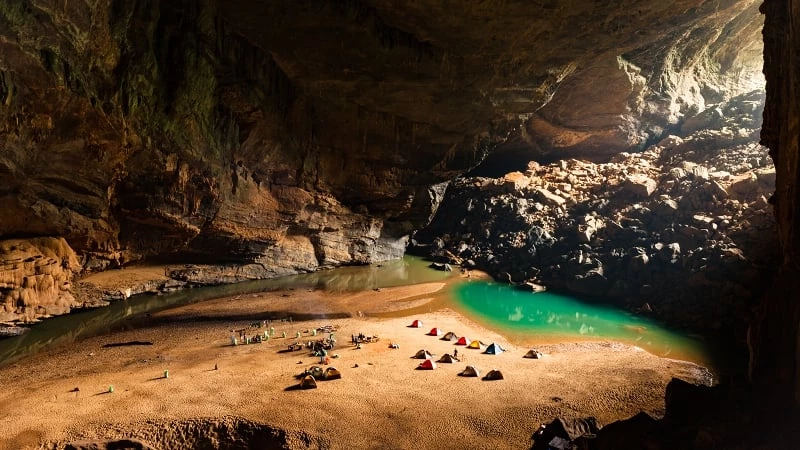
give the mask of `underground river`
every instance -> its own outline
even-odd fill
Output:
[[[445,272],[429,269],[428,262],[416,257],[408,256],[402,259],[378,265],[347,267],[281,278],[191,289],[160,295],[143,294],[100,308],[80,311],[67,315],[48,319],[36,325],[26,334],[0,340],[0,366],[52,346],[73,343],[85,337],[120,329],[137,327],[137,320],[149,314],[184,305],[230,296],[245,303],[247,294],[277,290],[296,291],[299,296],[305,290],[325,290],[335,292],[353,292],[432,282],[445,282],[446,286],[423,306],[414,307],[375,316],[408,316],[442,308],[451,308],[478,323],[505,336],[514,343],[525,346],[574,340],[610,340],[634,345],[658,356],[691,361],[709,367],[713,365],[701,341],[661,326],[645,318],[614,308],[583,302],[577,298],[545,292],[539,293],[524,292],[513,287],[485,280],[461,277],[455,272]],[[254,319],[284,319],[271,315]],[[334,317],[342,311],[330,311]]]

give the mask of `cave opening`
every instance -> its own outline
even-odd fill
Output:
[[[720,390],[702,390],[671,384],[664,407],[663,390],[674,363],[660,360],[643,370],[637,364],[613,364],[594,378],[624,385],[586,391],[585,367],[540,390],[545,379],[508,365],[508,404],[486,402],[488,397],[416,393],[443,409],[463,408],[476,446],[521,448],[530,442],[531,420],[591,410],[586,400],[605,399],[609,421],[635,413],[640,397],[626,394],[628,387],[647,389],[647,408],[664,421],[643,420],[681,449],[753,438],[739,435],[800,398],[797,330],[800,317],[792,292],[797,292],[797,2],[758,0],[470,2],[352,0],[336,5],[322,0],[247,3],[243,0],[73,2],[12,2],[0,5],[0,254],[3,264],[0,316],[13,330],[75,309],[126,299],[134,292],[166,292],[210,283],[263,279],[349,265],[362,265],[366,272],[409,251],[461,266],[468,275],[478,268],[514,288],[568,293],[722,341],[732,369]],[[129,373],[129,385],[165,407],[155,414],[173,415],[172,405],[193,404],[201,397],[183,389],[223,373],[229,383],[205,384],[225,397],[230,391],[265,381],[250,375],[253,364],[229,371],[242,347],[213,349],[182,325],[213,326],[233,316],[202,312],[177,320],[160,342],[162,354],[128,361],[76,348],[60,371],[49,361],[40,371],[27,365],[68,353],[55,352],[4,370],[30,386],[12,383],[4,393],[10,413],[10,438],[0,437],[0,444],[67,438],[48,421],[61,416],[85,424],[65,398],[69,377],[96,371],[98,386],[128,369],[119,365],[171,365],[180,389],[153,392],[168,381]],[[289,409],[261,402],[244,392],[216,411],[253,411],[260,421],[270,406],[276,419],[305,430],[294,438],[300,448],[318,431],[320,447],[328,446],[330,427],[317,421],[300,424],[284,411],[315,410],[328,398],[323,383],[315,398],[276,391],[274,378],[258,386],[279,402],[289,397]],[[413,448],[422,442],[412,411],[373,399],[371,390],[354,389],[358,403],[387,409],[369,418],[374,428],[388,430],[380,444]],[[315,290],[290,289],[266,302],[287,306],[324,303]],[[142,404],[107,401],[107,416],[121,418],[110,434],[124,434],[126,413]],[[414,313],[439,320],[426,304],[428,293],[406,298]],[[418,385],[415,370],[390,372],[411,381],[397,384],[387,398]],[[391,293],[377,288],[363,293],[366,307]],[[765,108],[761,67],[773,65]],[[352,355],[370,354],[370,347],[341,354],[351,369],[359,368]],[[595,354],[570,354],[587,365],[608,363]],[[126,396],[127,387],[85,401],[105,401]],[[344,407],[340,412],[362,424],[364,409]],[[444,437],[463,438],[459,423],[441,428]],[[290,373],[297,359],[269,354]],[[31,418],[45,398],[55,414]],[[358,309],[345,323],[372,323]],[[241,429],[259,438],[278,429]],[[499,430],[513,419],[516,426],[485,437],[484,429]],[[208,359],[226,353],[220,372]],[[476,336],[487,331],[448,321]],[[31,438],[30,423],[50,430]],[[346,372],[370,378],[373,367]],[[766,297],[761,296],[776,273],[780,276]],[[522,311],[499,311],[512,322]],[[386,358],[380,364],[399,368],[400,360]],[[385,387],[385,376],[363,385]],[[415,332],[403,323],[390,333]],[[187,349],[187,358],[161,358]],[[234,295],[229,304],[258,297]],[[782,432],[783,417],[768,426]]]
[[[763,65],[762,17],[750,10],[710,29],[699,27],[669,36],[672,41],[654,46],[645,45],[573,70],[536,112],[519,115],[519,121],[477,166],[452,183],[431,224],[415,234],[411,252],[434,255],[440,261],[485,269],[500,279],[525,288],[546,289],[617,306],[649,316],[665,324],[712,339],[719,368],[740,379],[746,378],[747,356],[746,330],[759,299],[771,282],[771,270],[780,260],[770,199],[775,189],[775,167],[766,147],[759,144],[766,92]]]

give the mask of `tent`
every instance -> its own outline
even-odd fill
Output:
[[[324,379],[327,380],[340,379],[341,377],[341,372],[335,368],[333,367],[329,367],[325,370],[324,375]]]
[[[440,336],[444,334],[442,330],[438,328],[432,328],[428,334],[430,336]]]
[[[541,359],[543,355],[542,354],[542,353],[536,350],[532,349],[530,349],[524,356],[524,358],[537,359]]]
[[[420,359],[430,359],[432,358],[432,354],[426,350],[422,349],[424,350],[419,350],[413,357],[413,358]]]
[[[468,346],[468,348],[473,349],[483,349],[484,347],[484,345],[478,340],[473,340]]]
[[[474,366],[469,365],[458,375],[465,377],[477,377],[480,375],[479,372]]]
[[[470,342],[470,340],[465,336],[463,336],[459,338],[455,344],[456,345],[463,345],[465,346],[469,344]]]
[[[317,384],[315,378],[311,375],[307,375],[301,379],[300,384],[300,388],[303,389],[313,389],[317,388]]]
[[[488,346],[484,352],[484,353],[489,354],[496,355],[501,353],[505,350],[497,344],[493,343]]]
[[[482,379],[487,381],[494,380],[500,380],[504,379],[503,373],[498,370],[491,370]]]
[[[452,363],[458,360],[449,354],[445,353],[438,361],[438,362],[443,363]]]
[[[308,369],[305,370],[305,375],[310,375],[314,377],[316,379],[322,379],[324,375],[324,370],[319,366],[314,365]]]
[[[410,326],[410,327],[415,328],[420,328],[423,326],[423,322],[420,320],[414,320]]]
[[[419,364],[418,369],[425,370],[432,370],[437,368],[437,367],[436,363],[432,360],[430,359],[426,359],[426,360]]]
[[[458,336],[453,332],[451,331],[447,333],[440,339],[443,340],[448,341],[452,341],[458,339]]]

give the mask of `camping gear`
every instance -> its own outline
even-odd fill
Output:
[[[324,370],[319,366],[314,365],[308,369],[306,369],[305,374],[313,376],[316,379],[322,379],[324,375]]]
[[[497,344],[493,343],[488,346],[484,352],[485,354],[489,354],[496,355],[504,352],[504,349]]]
[[[410,326],[410,327],[415,328],[420,328],[424,325],[423,324],[421,320],[414,320]]]
[[[480,375],[478,370],[473,366],[469,365],[458,375],[465,377],[477,377]]]
[[[425,370],[432,370],[437,368],[437,366],[435,362],[434,361],[430,359],[426,359],[426,360],[419,364],[418,369]]]
[[[458,336],[453,332],[451,331],[447,333],[441,338],[441,340],[448,341],[452,341],[458,339]]]
[[[455,344],[456,345],[460,345],[467,346],[470,342],[470,340],[465,336],[463,336],[459,338]]]
[[[432,354],[426,350],[422,349],[424,350],[419,350],[414,356],[413,358],[418,359],[432,359]]]
[[[438,362],[443,363],[452,363],[458,361],[454,357],[449,354],[444,354],[438,361]]]
[[[428,334],[430,336],[441,336],[443,333],[441,329],[437,328],[434,328],[430,330]]]
[[[473,340],[468,346],[468,348],[473,349],[484,349],[485,347],[483,343],[478,340]]]
[[[532,349],[530,349],[524,356],[524,358],[535,359],[541,359],[543,355],[542,354],[542,353],[536,350]]]
[[[494,380],[500,380],[504,379],[504,377],[501,371],[497,370],[490,370],[483,378],[483,380],[489,381]]]
[[[340,379],[341,377],[341,372],[335,368],[333,367],[329,367],[325,370],[324,375],[324,379],[327,380]]]
[[[317,388],[317,386],[316,379],[311,375],[305,375],[301,380],[299,385],[301,389],[313,389]]]

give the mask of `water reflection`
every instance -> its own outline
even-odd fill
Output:
[[[429,269],[427,263],[419,258],[408,256],[402,259],[372,266],[353,266],[268,280],[260,280],[227,285],[203,287],[159,295],[139,295],[124,301],[115,302],[107,306],[48,319],[32,327],[31,331],[23,335],[0,340],[0,364],[5,364],[25,356],[31,355],[55,344],[61,345],[74,342],[80,338],[108,331],[129,323],[147,313],[157,312],[174,307],[217,298],[292,288],[321,289],[337,292],[356,291],[444,280],[452,274]]]

